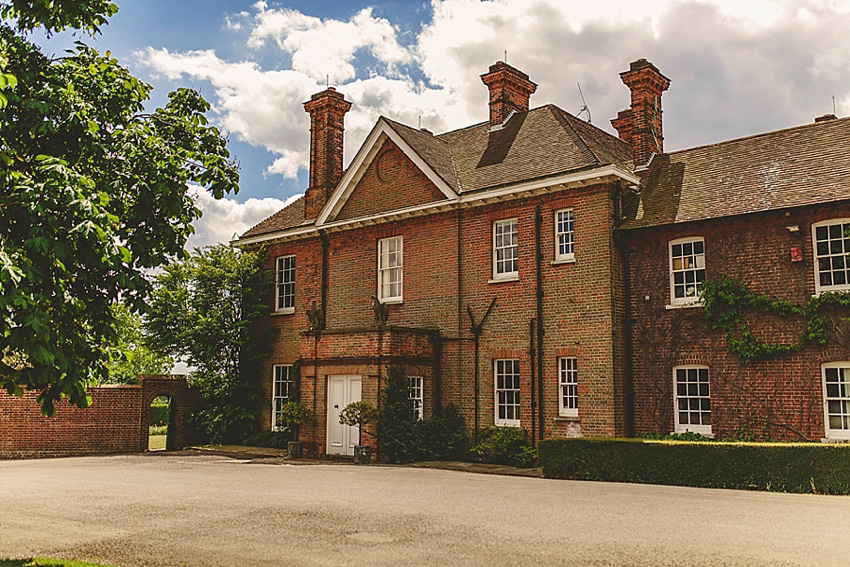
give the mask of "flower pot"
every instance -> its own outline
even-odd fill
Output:
[[[372,446],[356,445],[354,447],[354,464],[369,464],[371,460],[371,456]]]
[[[288,454],[288,458],[301,458],[303,453],[303,446],[302,442],[298,441],[290,441],[287,446]]]

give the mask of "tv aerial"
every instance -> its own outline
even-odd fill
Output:
[[[579,83],[577,82],[578,89],[582,100],[582,106],[577,114],[577,117],[581,118],[582,114],[586,113],[586,122],[590,124],[591,122],[592,124],[591,113],[586,101]]]

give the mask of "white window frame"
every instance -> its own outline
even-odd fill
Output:
[[[554,256],[555,262],[573,262],[575,259],[575,217],[573,208],[567,208],[554,211]],[[561,219],[562,215],[564,216],[569,215],[569,218]],[[562,250],[562,244],[569,250]],[[562,243],[563,240],[568,241]]]
[[[558,393],[559,415],[565,417],[578,417],[578,378],[577,357],[559,357],[558,362],[559,389]]]
[[[377,253],[377,295],[380,303],[401,303],[403,299],[403,235],[392,236],[378,240]],[[395,253],[397,258],[395,264],[391,260],[392,252],[388,250],[390,243],[396,243],[397,248]],[[394,295],[390,294],[392,285],[397,285],[398,293]]]
[[[521,379],[519,359],[494,359],[494,425],[499,426],[520,427],[521,400],[520,393]],[[511,384],[506,383],[506,379],[511,379]],[[501,388],[499,378],[503,379]],[[499,411],[504,408],[504,413]]]
[[[519,256],[518,233],[518,220],[515,216],[514,218],[503,219],[497,220],[492,223],[492,236],[493,240],[492,255],[492,262],[493,278],[491,281],[518,280],[518,264]],[[503,239],[505,234],[513,235],[514,242],[506,246],[498,241],[501,236]],[[507,259],[499,258],[501,252],[513,249],[513,257]],[[509,226],[512,225],[512,230],[507,233],[500,231],[501,227]],[[514,265],[515,269],[509,271],[503,268],[509,262]]]
[[[689,237],[673,240],[668,243],[669,273],[669,282],[670,304],[675,306],[694,305],[701,305],[701,296],[698,289],[699,283],[705,279],[705,242],[703,237]],[[675,278],[678,273],[683,274],[683,280],[687,279],[688,274],[693,274],[694,279],[693,286],[695,290],[693,295],[686,295],[682,297],[676,297],[676,286],[683,286],[687,294],[687,280],[678,285]],[[688,244],[692,245],[692,253],[688,255],[683,254],[674,258],[674,247]],[[700,244],[702,249],[702,254],[693,253],[693,246],[696,242]],[[681,264],[677,266],[676,259],[682,259]],[[702,272],[702,280],[697,281],[700,272]]]
[[[702,365],[681,365],[673,368],[673,397],[674,433],[692,432],[707,436],[712,436],[711,414],[710,377],[709,367]],[[688,414],[688,423],[680,423],[680,400],[687,401],[685,410]],[[685,395],[680,397],[678,375],[679,371],[685,372]],[[704,393],[700,387],[702,383],[700,373],[705,372],[706,386]],[[700,423],[696,424],[691,423],[692,412],[698,414]],[[696,375],[697,381],[689,380],[691,372]],[[709,424],[703,424],[706,412],[708,416]],[[689,387],[692,383],[696,384],[696,390]],[[697,401],[695,408],[692,401]],[[708,402],[703,405],[703,401]]]
[[[275,264],[275,276],[276,280],[275,293],[275,312],[282,313],[290,314],[295,312],[295,285],[296,271],[295,254],[290,254],[277,257]],[[287,261],[291,264],[286,266]]]
[[[833,439],[850,440],[850,361],[840,361],[821,364],[823,393],[824,423],[825,439]],[[837,370],[837,378],[844,381],[837,383],[837,389],[827,387],[827,378],[828,370]],[[831,415],[841,420],[847,427],[832,429],[830,419]]]
[[[824,292],[831,291],[845,291],[850,290],[850,259],[848,256],[850,253],[850,244],[844,231],[850,226],[850,218],[833,218],[813,223],[812,228],[812,237],[815,291],[817,295]],[[826,254],[819,254],[818,247],[818,238],[817,236],[818,228],[834,226],[840,224],[842,227],[842,250],[838,252],[832,252],[831,248]],[[840,257],[844,265],[845,284],[831,284],[827,285],[821,284],[820,271],[820,267],[821,259],[832,261]],[[831,242],[836,242],[827,235],[827,246]],[[831,269],[829,273],[835,273]]]
[[[408,392],[408,397],[411,401],[413,410],[419,420],[423,420],[423,394],[424,378],[421,376],[408,376],[409,389]]]
[[[279,431],[283,429],[277,426],[277,416],[281,406],[291,400],[295,385],[294,376],[294,366],[290,364],[288,365],[274,365],[272,371],[272,414],[271,427],[272,431]]]

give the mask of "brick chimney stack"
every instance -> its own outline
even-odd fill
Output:
[[[529,80],[528,75],[503,62],[497,62],[489,67],[489,72],[480,76],[489,89],[490,127],[502,124],[512,112],[526,112],[529,108],[529,96],[536,91],[537,85]]]
[[[342,177],[343,167],[344,116],[351,107],[351,103],[344,100],[344,96],[330,86],[324,91],[313,95],[310,101],[304,103],[305,111],[310,114],[311,124],[309,183],[305,196],[305,219],[315,219],[329,199],[335,187]]]
[[[620,74],[621,79],[631,91],[631,108],[619,112],[617,118],[611,121],[612,126],[618,131],[619,138],[631,145],[633,158],[636,166],[646,165],[653,155],[663,153],[663,137],[661,99],[662,93],[669,88],[670,82],[653,64],[645,59],[640,59],[631,63],[629,70]]]

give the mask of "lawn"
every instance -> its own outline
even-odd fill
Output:
[[[112,567],[107,565],[71,560],[66,560],[43,558],[32,558],[28,559],[0,559],[0,567]]]

